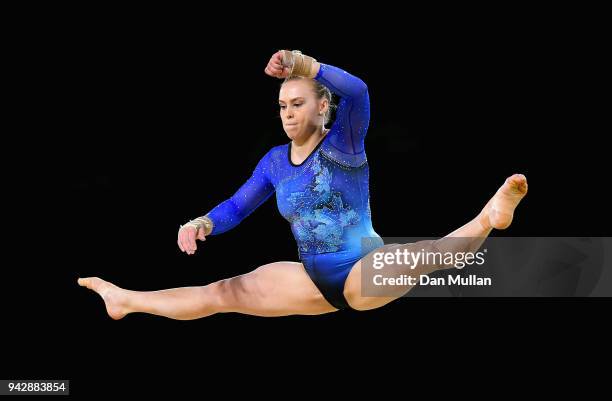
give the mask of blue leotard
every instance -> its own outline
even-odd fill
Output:
[[[343,291],[346,278],[355,262],[384,243],[372,227],[369,197],[369,168],[364,147],[364,142],[369,122],[369,96],[366,84],[360,79],[334,66],[322,64],[315,79],[327,87],[340,98],[335,121],[330,130],[306,159],[299,166],[291,162],[291,143],[274,147],[264,155],[257,165],[251,177],[238,190],[234,195],[211,210],[207,215],[214,223],[212,235],[220,234],[236,226],[275,192],[278,208],[283,217],[288,220],[297,243],[299,256],[309,275],[326,299],[339,310],[348,307]]]

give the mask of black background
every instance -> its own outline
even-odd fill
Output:
[[[601,137],[610,133],[602,125],[602,55],[596,43],[597,29],[535,22],[409,26],[390,24],[386,30],[333,28],[327,34],[303,40],[282,24],[270,39],[253,38],[257,28],[241,30],[229,22],[213,28],[193,20],[140,18],[79,19],[37,31],[20,31],[29,45],[17,49],[32,61],[21,61],[26,78],[23,93],[34,111],[23,120],[21,132],[36,132],[20,184],[29,227],[41,221],[35,235],[24,235],[17,261],[6,273],[5,308],[7,345],[3,366],[6,377],[71,378],[75,394],[90,391],[114,392],[106,380],[129,387],[137,371],[149,378],[156,374],[195,375],[210,385],[217,376],[243,377],[264,371],[286,371],[314,362],[318,376],[334,377],[348,369],[385,363],[384,349],[394,349],[408,362],[408,352],[454,341],[463,345],[505,337],[547,342],[569,328],[597,326],[587,312],[603,304],[590,300],[401,300],[366,314],[348,311],[321,316],[266,319],[229,313],[186,323],[147,315],[131,315],[120,321],[109,320],[100,297],[76,285],[77,277],[98,276],[132,290],[149,290],[203,284],[247,272],[269,262],[298,259],[288,223],[279,215],[273,197],[232,231],[208,239],[193,257],[182,254],[175,243],[178,225],[205,213],[232,194],[249,177],[256,163],[271,147],[288,142],[279,120],[276,101],[280,82],[262,73],[269,58],[279,48],[294,48],[357,75],[369,85],[372,117],[366,143],[370,168],[370,195],[374,229],[383,236],[443,236],[471,219],[510,174],[521,172],[529,179],[529,194],[517,209],[514,225],[500,236],[609,236],[609,201],[606,195],[608,152]],[[517,344],[503,341],[493,355],[508,359]]]

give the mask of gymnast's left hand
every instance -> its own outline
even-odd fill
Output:
[[[268,63],[264,71],[268,75],[276,78],[283,79],[288,77],[290,73],[290,68],[286,66],[283,66],[283,52],[282,50],[273,54]]]

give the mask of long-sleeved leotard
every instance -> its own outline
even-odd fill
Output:
[[[342,294],[345,280],[355,262],[375,248],[383,245],[383,241],[372,227],[369,197],[369,169],[365,152],[364,141],[369,123],[369,96],[366,84],[360,79],[334,66],[321,64],[315,79],[327,87],[340,98],[335,121],[330,130],[306,159],[298,166],[291,162],[291,143],[274,147],[259,161],[252,175],[234,195],[211,210],[207,215],[213,222],[212,235],[220,234],[236,226],[275,192],[279,211],[289,222],[298,246],[300,258],[310,276],[329,302],[337,308],[343,308],[348,306]]]

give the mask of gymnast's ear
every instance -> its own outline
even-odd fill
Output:
[[[323,115],[327,113],[329,109],[329,101],[326,97],[322,97],[324,98],[319,99],[319,115]]]

